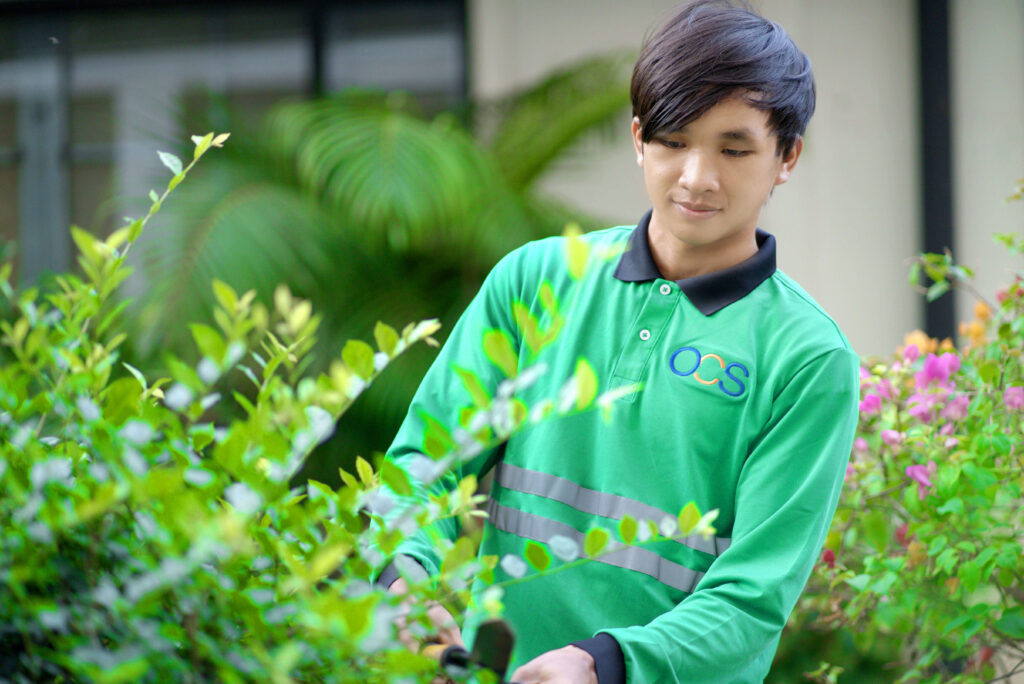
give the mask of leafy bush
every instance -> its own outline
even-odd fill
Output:
[[[1009,671],[1024,670],[1024,593],[1020,589],[1024,571],[1021,540],[1024,433],[1024,286],[1019,275],[991,304],[978,299],[974,320],[960,327],[965,343],[958,349],[914,332],[894,357],[867,361],[862,369],[861,419],[842,497],[823,555],[791,625],[793,635],[805,630],[840,630],[861,653],[888,652],[890,677],[901,682],[975,682],[1003,680]],[[923,289],[931,300],[956,287],[969,287],[970,271],[955,264],[949,254],[920,256],[912,269],[912,283],[926,275],[931,283]],[[842,668],[825,664],[810,676],[819,681],[843,681]],[[1024,239],[1010,234],[996,237],[1017,255],[1024,253]]]
[[[0,580],[0,682],[71,681],[295,681],[356,682],[429,681],[437,670],[435,662],[401,648],[394,631],[395,618],[405,610],[413,630],[425,635],[430,601],[443,601],[453,613],[501,611],[499,586],[476,604],[467,591],[467,577],[489,569],[476,563],[473,537],[440,542],[441,576],[414,584],[404,598],[389,594],[370,582],[403,538],[445,516],[478,517],[475,477],[464,478],[452,492],[421,501],[411,496],[415,481],[431,482],[462,456],[496,444],[536,421],[607,407],[622,391],[598,392],[598,380],[583,359],[554,400],[528,407],[514,395],[543,369],[520,373],[492,393],[467,379],[468,419],[488,427],[474,434],[431,424],[424,456],[409,473],[386,461],[376,470],[362,458],[336,491],[314,480],[295,487],[293,477],[315,446],[331,435],[338,418],[394,358],[419,341],[433,342],[436,320],[407,325],[401,332],[378,322],[373,331],[376,347],[354,339],[316,376],[306,376],[320,319],[309,304],[279,286],[271,307],[214,280],[215,324],[189,326],[200,357],[195,365],[168,356],[169,377],[154,380],[118,358],[125,335],[116,331],[125,306],[110,297],[130,272],[125,259],[149,220],[202,156],[228,136],[194,137],[194,157],[186,168],[175,155],[159,153],[173,176],[162,196],[152,192],[150,212],[102,240],[73,227],[82,275],[58,275],[51,293],[33,287],[19,294],[9,285],[10,264],[0,269],[0,287],[7,309],[0,323],[0,515]],[[480,342],[492,361],[514,376],[518,361],[506,338],[490,330]],[[671,527],[674,534],[711,533],[710,521],[691,504]],[[624,543],[657,543],[662,533],[628,518],[617,528]],[[521,321],[531,345],[549,344],[558,328],[525,316]],[[590,530],[582,553],[593,557],[613,549],[609,531]],[[581,278],[589,255],[581,239],[568,239],[569,270]],[[535,569],[551,573],[566,568],[535,544],[526,559]],[[209,420],[214,409],[230,401],[239,417],[221,426]]]

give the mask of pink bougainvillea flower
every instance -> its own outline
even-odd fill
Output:
[[[945,387],[949,386],[949,378],[960,369],[960,358],[955,354],[947,352],[939,356],[930,353],[926,358],[922,370],[915,374],[915,382],[918,389],[922,390],[931,385],[937,385]]]
[[[929,460],[928,465],[919,465],[917,464],[906,467],[905,472],[908,477],[916,482],[918,486],[918,494],[919,500],[923,500],[927,496],[928,490],[934,487],[930,477],[937,471],[937,466],[933,460]]]
[[[912,396],[908,411],[910,415],[923,423],[930,423],[934,418],[934,413],[925,401],[914,401]],[[922,395],[914,395],[914,397],[919,397]]]
[[[881,408],[881,398],[875,394],[867,394],[860,403],[859,406],[860,413],[864,415],[871,415],[879,412]]]
[[[866,439],[862,437],[857,437],[854,441],[853,447],[854,453],[864,454],[867,453],[869,447],[868,443]]]
[[[947,436],[952,435],[955,430],[955,426],[951,423],[946,423],[942,425],[938,433],[943,436]]]
[[[915,344],[908,344],[904,350],[904,358],[907,363],[912,363],[919,358],[920,352],[919,347]]]
[[[904,435],[900,432],[890,429],[881,430],[881,437],[884,443],[891,447],[896,447],[901,445],[903,440]]]
[[[961,420],[967,416],[970,400],[969,396],[962,394],[955,395],[941,411],[941,415],[948,420],[955,421]]]
[[[855,470],[854,465],[851,461],[847,465],[844,477],[844,481],[848,480],[855,475]]]
[[[948,437],[944,443],[944,447],[950,449],[957,447],[959,444],[958,438],[954,437]]]
[[[1011,386],[1006,388],[1003,395],[1003,402],[1006,408],[1012,410],[1019,410],[1024,409],[1024,387],[1016,386]]]
[[[835,562],[836,558],[835,553],[832,549],[825,549],[822,555],[821,559],[824,564],[830,569],[835,567]]]

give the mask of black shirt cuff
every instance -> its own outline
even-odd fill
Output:
[[[396,580],[403,576],[403,572],[399,568],[400,563],[405,575],[415,581],[426,577],[428,573],[421,563],[411,556],[401,555],[401,560],[396,556],[384,569],[378,577],[376,581],[377,585],[385,589],[389,588]]]
[[[624,656],[618,643],[611,635],[602,632],[589,639],[578,641],[571,644],[585,651],[591,655],[594,661],[598,684],[626,684]]]

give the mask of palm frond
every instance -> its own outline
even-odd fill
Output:
[[[629,68],[632,61],[630,56],[623,54],[592,58],[560,70],[536,85],[510,99],[500,106],[500,122],[490,143],[490,149],[510,186],[518,190],[528,189],[553,161],[587,134],[612,125],[629,105]]]

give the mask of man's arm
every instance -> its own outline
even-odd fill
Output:
[[[674,609],[645,625],[603,630],[619,643],[630,682],[698,683],[748,682],[746,672],[764,674],[779,636],[817,558],[835,510],[856,425],[858,388],[856,356],[850,350],[840,349],[823,354],[806,364],[777,396],[769,423],[752,449],[737,481],[736,512],[731,545],[712,565],[694,591]]]
[[[419,480],[425,465],[431,464],[429,453],[436,448],[433,444],[439,434],[430,430],[432,424],[443,428],[448,433],[456,433],[460,425],[460,412],[474,403],[455,366],[472,374],[491,397],[505,375],[497,366],[489,361],[483,349],[483,333],[490,329],[504,330],[512,339],[514,348],[519,349],[517,330],[511,318],[511,304],[516,294],[513,288],[518,261],[514,252],[502,260],[487,277],[481,289],[460,318],[417,390],[406,417],[385,457],[410,473],[415,492],[412,499],[421,503],[431,496],[454,490],[460,479],[470,474],[479,475],[490,469],[498,455],[497,449],[484,450],[467,460],[455,463],[436,479],[423,485]],[[400,544],[397,552],[412,559],[430,575],[436,575],[441,568],[437,542],[442,539],[455,540],[460,532],[458,520],[449,517],[420,530]],[[382,576],[390,585],[399,574],[395,565],[390,564]]]

